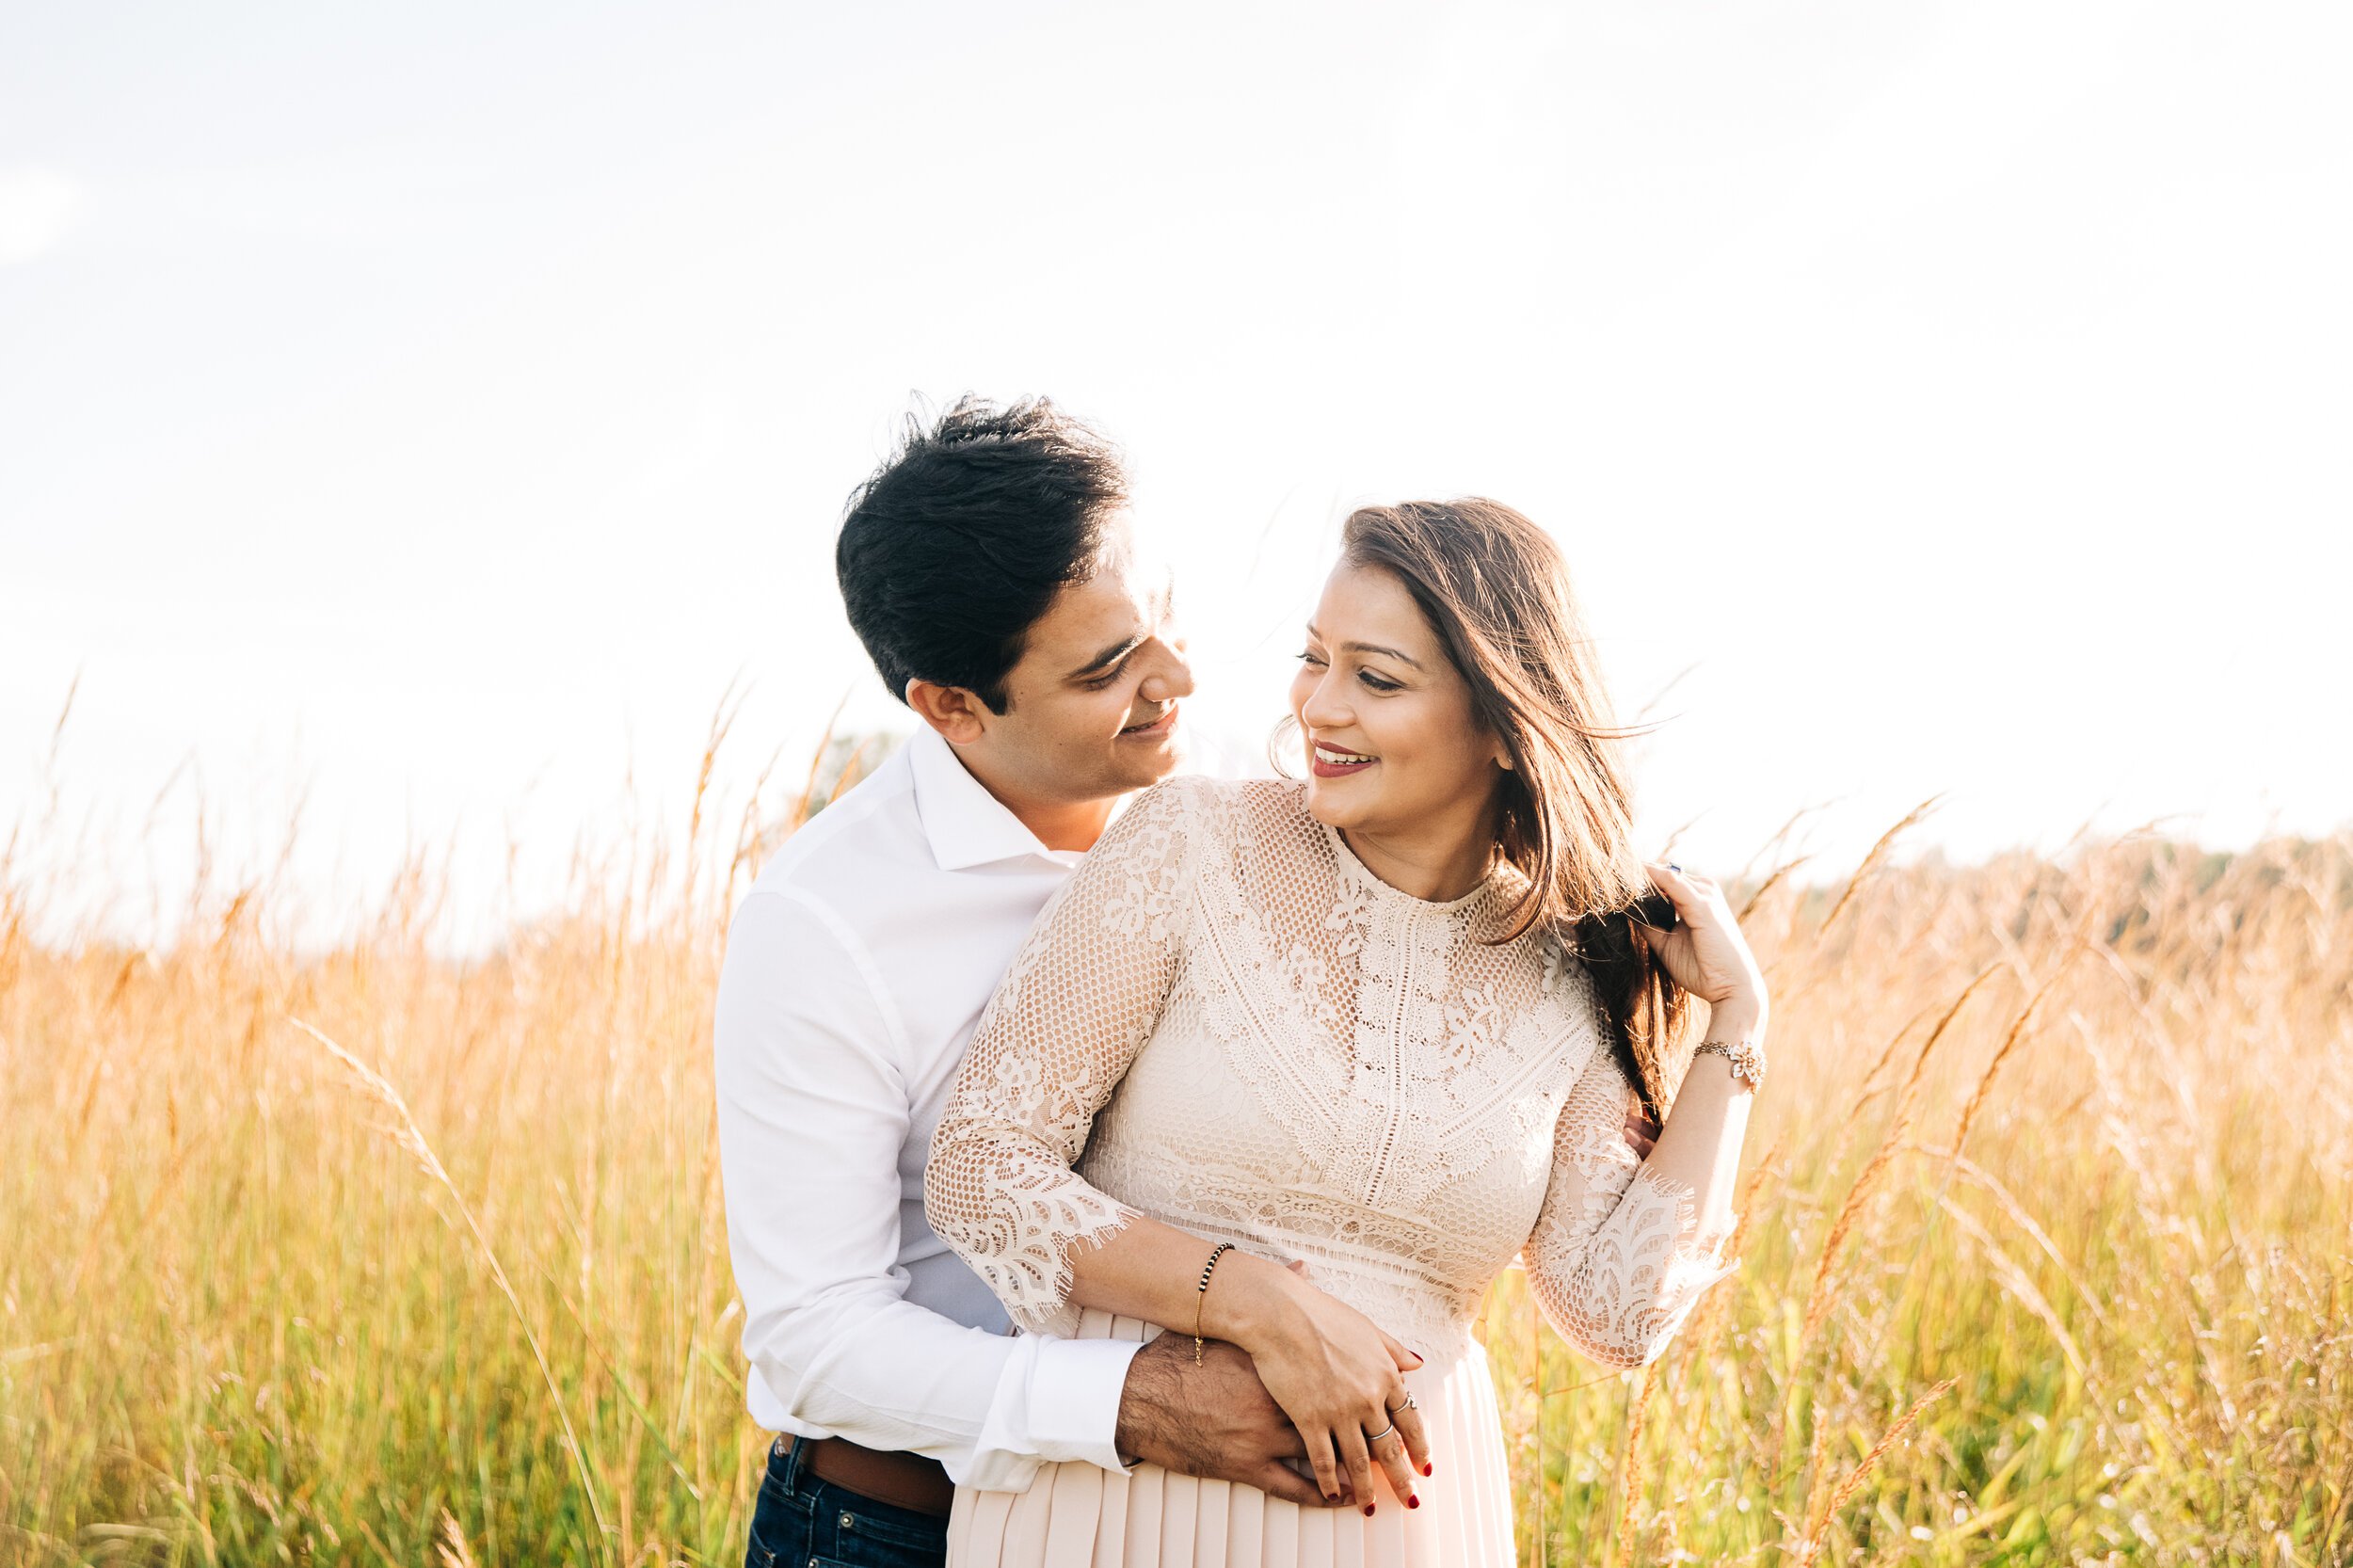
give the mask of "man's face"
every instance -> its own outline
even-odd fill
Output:
[[[1068,802],[1100,800],[1142,789],[1167,776],[1179,763],[1177,703],[1194,688],[1181,640],[1173,625],[1167,573],[1140,568],[1130,523],[1123,514],[1109,524],[1096,568],[1086,581],[1065,585],[1029,632],[1023,655],[1006,677],[1007,712],[982,717],[991,769],[1032,799]]]

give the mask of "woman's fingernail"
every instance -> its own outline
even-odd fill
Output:
[[[1370,1517],[1375,1514],[1375,1505],[1369,1503],[1364,1505],[1363,1512],[1366,1516]]]
[[[1422,1474],[1427,1478],[1433,1474],[1433,1469],[1431,1464],[1425,1463],[1422,1467]]]
[[[1419,1507],[1419,1501],[1417,1496],[1409,1496],[1406,1500],[1408,1508],[1417,1509]]]

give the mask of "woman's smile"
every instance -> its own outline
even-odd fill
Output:
[[[1316,777],[1337,778],[1363,772],[1379,761],[1378,758],[1371,755],[1344,749],[1327,742],[1317,740],[1311,743],[1311,767]]]

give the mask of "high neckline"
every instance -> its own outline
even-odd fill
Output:
[[[1408,905],[1417,911],[1434,914],[1456,914],[1466,910],[1495,888],[1499,871],[1508,863],[1500,854],[1491,854],[1489,864],[1478,882],[1465,893],[1454,899],[1444,901],[1424,899],[1398,888],[1382,878],[1361,860],[1337,827],[1318,820],[1317,824],[1340,865],[1375,889],[1378,896]]]

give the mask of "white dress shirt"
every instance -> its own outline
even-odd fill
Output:
[[[921,728],[904,747],[792,836],[759,876],[731,924],[714,1016],[718,1129],[734,1275],[746,1310],[747,1409],[764,1429],[935,1456],[959,1483],[1021,1492],[1043,1463],[1083,1460],[1124,1474],[1114,1445],[1118,1404],[1136,1343],[1009,1336],[1001,1303],[934,1233],[923,1212],[923,1166],[930,1141],[979,1017],[1035,918],[1081,856],[1049,850],[972,776],[936,733]]]

